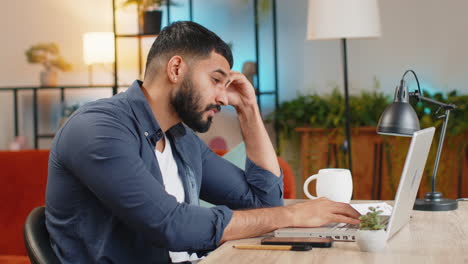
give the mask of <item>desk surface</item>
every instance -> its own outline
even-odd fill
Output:
[[[260,250],[244,250],[231,248],[235,244],[260,244],[261,237],[226,242],[203,260],[199,264],[220,263],[259,263],[263,264],[272,263],[343,263],[347,264],[358,263],[409,263],[413,264],[420,263],[468,263],[468,202],[459,202],[459,207],[456,211],[437,212],[413,211],[412,218],[409,223],[398,232],[393,238],[389,240],[386,247],[383,251],[376,253],[361,252],[356,242],[334,242],[333,248],[325,249],[316,248],[307,252]],[[287,205],[298,201],[295,200],[286,200]]]

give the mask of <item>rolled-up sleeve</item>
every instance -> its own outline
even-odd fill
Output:
[[[139,154],[142,145],[134,131],[122,122],[123,117],[114,113],[94,111],[81,113],[72,117],[63,129],[57,140],[61,141],[59,152],[62,161],[75,177],[93,193],[102,203],[108,209],[129,227],[142,234],[155,245],[173,251],[203,250],[212,249],[219,245],[224,230],[232,216],[232,210],[225,206],[219,206],[207,208],[177,202],[174,196],[169,195],[163,186],[150,172]]]
[[[246,163],[245,172],[236,166],[215,154],[212,150],[202,142],[200,142],[202,149],[203,157],[203,177],[200,195],[202,199],[208,202],[219,205],[226,205],[233,209],[255,208],[281,206],[284,205],[283,194],[283,172],[279,178],[271,172],[257,165],[247,158]]]

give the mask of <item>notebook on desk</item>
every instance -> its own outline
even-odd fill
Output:
[[[395,199],[394,205],[390,215],[383,219],[388,240],[404,226],[409,221],[411,212],[416,198],[417,193],[424,169],[434,134],[434,127],[430,127],[413,133],[413,135],[406,158]],[[358,230],[358,226],[354,226],[341,223],[335,223],[324,226],[315,228],[282,228],[274,231],[274,236],[279,237],[329,237],[339,241],[355,241],[355,234]]]

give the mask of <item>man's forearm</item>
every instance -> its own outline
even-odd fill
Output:
[[[317,199],[282,207],[255,209],[244,211],[234,211],[233,215],[229,223],[224,230],[221,240],[221,244],[226,241],[258,236],[283,227],[318,227],[332,222],[339,223],[347,223],[356,225],[361,222],[357,219],[360,215],[357,211],[348,204],[344,203],[338,203],[322,197]]]
[[[242,133],[246,146],[247,157],[259,166],[271,172],[277,176],[280,176],[280,169],[278,163],[276,154],[264,125],[257,105],[250,105],[237,110]]]
[[[241,211],[234,211],[231,220],[224,231],[221,243],[224,243],[225,241],[258,236],[280,228],[287,227],[292,225],[292,216],[290,210],[286,207],[277,207],[273,208],[266,208]]]

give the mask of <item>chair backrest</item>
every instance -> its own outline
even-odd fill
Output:
[[[278,158],[279,165],[281,168],[283,172],[284,178],[283,177],[284,187],[284,198],[287,199],[295,199],[297,198],[296,193],[296,184],[295,180],[296,180],[294,173],[291,167],[288,162],[287,162],[280,157],[278,155],[277,159]]]
[[[37,207],[31,211],[26,220],[24,228],[24,242],[30,259],[32,264],[51,264],[60,263],[57,257],[54,252],[50,243],[49,236],[45,223],[45,207]]]

